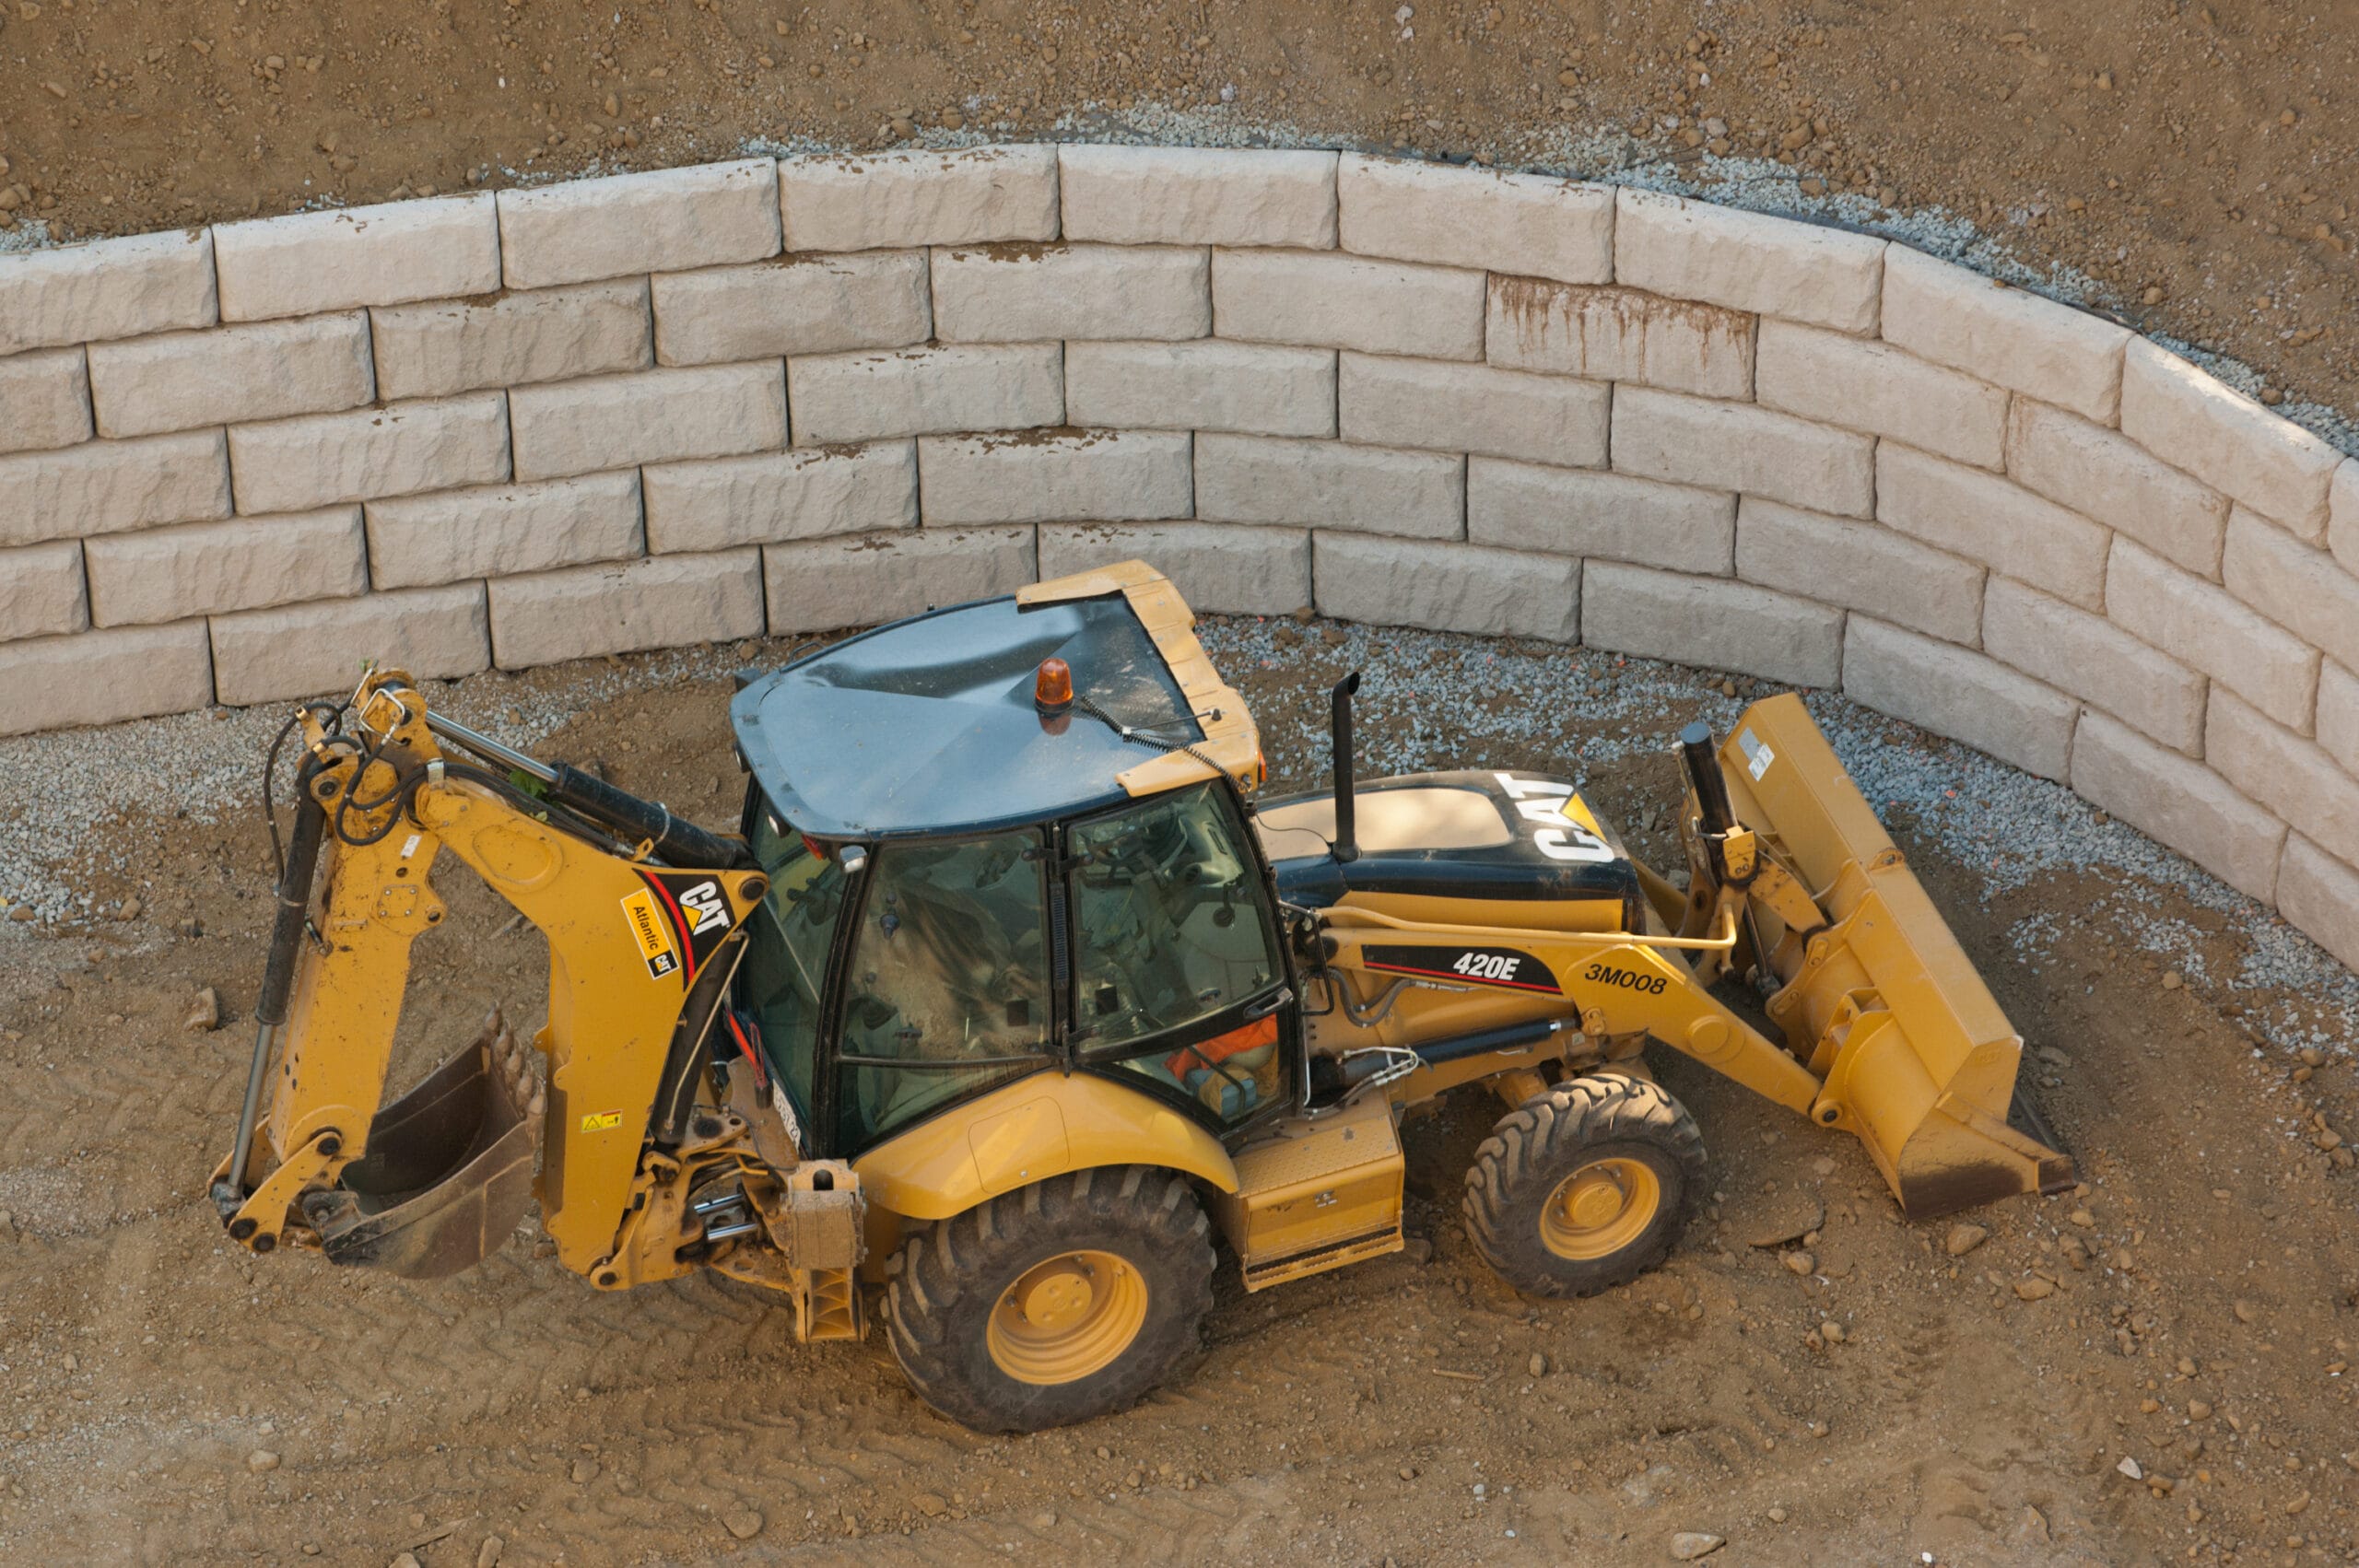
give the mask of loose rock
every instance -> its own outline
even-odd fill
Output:
[[[248,1455],[246,1460],[247,1468],[256,1474],[276,1470],[281,1465],[281,1456],[276,1452],[265,1450],[255,1450]]]
[[[741,1509],[723,1515],[723,1525],[734,1538],[740,1540],[750,1539],[760,1533],[765,1524],[764,1516],[758,1512],[749,1509]]]
[[[497,1535],[489,1535],[480,1544],[475,1559],[475,1568],[496,1568],[504,1549],[504,1539]]]
[[[2013,1289],[2016,1296],[2025,1302],[2034,1302],[2045,1299],[2053,1294],[2056,1288],[2053,1282],[2042,1277],[2036,1276],[2014,1282]]]
[[[1724,1537],[1703,1532],[1680,1532],[1671,1537],[1670,1554],[1673,1560],[1684,1562],[1699,1560],[1716,1551],[1726,1544]]]
[[[1983,1244],[1989,1234],[1986,1228],[1974,1223],[1960,1223],[1954,1226],[1947,1235],[1944,1245],[1947,1255],[1954,1258],[1964,1256]]]
[[[183,1029],[188,1032],[211,1032],[218,1027],[220,1023],[220,1006],[217,991],[210,986],[199,990],[192,1000],[183,1020]]]
[[[1534,1352],[1530,1358],[1528,1364],[1529,1375],[1535,1379],[1544,1377],[1549,1370],[1549,1360],[1543,1352]]]
[[[1813,1273],[1815,1268],[1815,1258],[1810,1252],[1798,1250],[1783,1254],[1781,1260],[1788,1270],[1799,1276],[1807,1276]]]

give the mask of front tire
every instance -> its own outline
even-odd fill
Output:
[[[1706,1157],[1701,1135],[1689,1113],[1656,1083],[1631,1077],[1600,1076],[1576,1079],[1531,1099],[1498,1122],[1468,1172],[1463,1213],[1467,1234],[1496,1272],[1520,1292],[1548,1297],[1581,1297],[1626,1283],[1663,1260],[1684,1229],[1693,1194],[1701,1188]]]
[[[1215,1263],[1207,1220],[1182,1176],[1145,1165],[1088,1168],[1029,1186],[910,1235],[894,1258],[886,1307],[890,1343],[913,1390],[941,1413],[978,1432],[1029,1432],[1084,1421],[1129,1406],[1197,1350]]]

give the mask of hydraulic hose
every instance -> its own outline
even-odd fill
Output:
[[[543,762],[455,720],[429,711],[426,722],[435,735],[539,781],[552,799],[619,833],[628,843],[648,842],[655,858],[681,868],[724,869],[749,863],[746,850],[740,845],[673,815],[662,803],[646,801],[569,764]]]
[[[276,1033],[285,1020],[308,915],[311,885],[326,830],[327,812],[311,789],[315,772],[308,764],[298,772],[296,819],[276,889],[273,930],[262,988],[255,1005],[256,1031],[226,1187],[214,1194],[226,1221],[245,1199],[244,1183]]]

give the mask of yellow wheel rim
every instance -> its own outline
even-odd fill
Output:
[[[1661,1182],[1650,1166],[1635,1159],[1608,1157],[1579,1166],[1553,1190],[1540,1213],[1541,1240],[1551,1253],[1567,1259],[1582,1261],[1604,1258],[1634,1243],[1654,1220],[1661,1203]]]
[[[989,1352],[999,1369],[1014,1380],[1033,1385],[1056,1385],[1077,1381],[1101,1372],[1129,1350],[1144,1324],[1148,1304],[1147,1285],[1136,1269],[1118,1255],[1097,1250],[1078,1250],[1059,1255],[1031,1268],[1003,1292],[992,1315],[987,1338]]]

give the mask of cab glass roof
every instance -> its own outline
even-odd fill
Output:
[[[1126,798],[1117,776],[1156,755],[1075,708],[1057,734],[1045,726],[1032,702],[1036,668],[1047,657],[1069,662],[1075,693],[1123,725],[1152,728],[1163,738],[1193,742],[1203,736],[1162,655],[1125,597],[1119,594],[1023,607],[1008,597],[939,611],[853,637],[757,680],[735,696],[731,712],[739,745],[775,810],[799,831],[825,838],[953,832],[1062,816]]]

